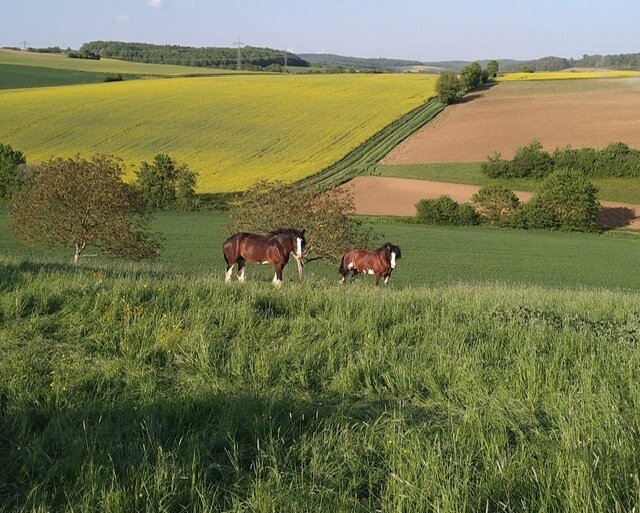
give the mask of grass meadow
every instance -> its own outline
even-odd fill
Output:
[[[59,69],[18,65],[0,64],[0,90],[5,89],[10,89],[40,87],[47,87],[85,83],[98,83],[103,82],[117,77],[113,74],[98,73]],[[136,75],[120,75],[120,79],[126,79],[139,78]]]
[[[225,236],[226,213],[158,213],[153,226],[166,236],[162,261],[148,265],[92,258],[73,270],[67,252],[24,249],[8,237],[6,207],[0,206],[0,512],[88,511],[225,512],[327,511],[470,512],[486,511],[593,512],[630,511],[640,506],[639,472],[640,386],[636,378],[640,362],[640,279],[636,276],[638,241],[621,236],[433,228],[373,218],[368,221],[402,247],[403,255],[388,288],[373,289],[370,276],[348,286],[338,285],[336,266],[310,263],[303,283],[296,280],[293,265],[281,290],[270,285],[271,270],[250,266],[247,283],[224,285],[220,245]]]
[[[636,292],[570,291],[532,286],[457,284],[410,288],[341,287],[334,283],[287,283],[282,290],[260,282],[226,286],[218,278],[114,265],[81,268],[3,258],[0,264],[0,447],[0,511],[103,511],[107,512],[164,511],[339,511],[474,512],[481,511],[592,512],[630,511],[640,506],[638,471],[640,301]]]
[[[200,192],[226,192],[244,189],[259,179],[280,179],[291,182],[314,174],[337,161],[399,117],[422,104],[434,94],[435,77],[411,75],[238,76],[141,80],[47,88],[0,91],[0,141],[24,152],[32,163],[54,156],[70,156],[74,154],[110,153],[122,158],[130,167],[130,178],[143,160],[151,161],[156,153],[166,153],[199,173],[198,185]]]
[[[79,71],[99,73],[153,76],[175,76],[196,75],[235,74],[233,70],[220,70],[208,68],[175,65],[139,63],[106,58],[98,60],[70,58],[62,54],[51,54],[4,49],[0,49],[0,65],[15,65],[62,70]]]

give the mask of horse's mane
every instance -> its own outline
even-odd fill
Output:
[[[288,235],[294,237],[300,236],[300,231],[296,229],[292,228],[285,228],[281,227],[274,230],[268,233],[268,236],[281,235]]]
[[[380,252],[384,250],[387,246],[389,246],[393,247],[393,244],[387,242],[375,250],[375,252]]]

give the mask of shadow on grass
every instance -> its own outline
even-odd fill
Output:
[[[625,207],[602,207],[599,213],[597,222],[599,227],[606,229],[623,228],[629,226],[636,218],[635,210]]]
[[[41,506],[35,496],[48,498],[45,506],[64,509],[70,495],[81,495],[88,482],[106,492],[116,484],[126,490],[147,478],[152,481],[154,472],[164,472],[162,455],[171,455],[170,473],[197,472],[201,486],[217,491],[217,508],[224,509],[231,507],[233,500],[249,494],[261,459],[273,457],[289,472],[307,464],[300,444],[303,439],[317,437],[378,422],[397,422],[398,418],[407,424],[447,426],[446,412],[439,415],[403,403],[365,400],[333,396],[313,399],[300,399],[284,393],[280,395],[254,392],[226,392],[203,394],[199,398],[169,399],[146,405],[124,400],[121,406],[94,399],[101,394],[101,385],[88,380],[83,384],[86,401],[70,401],[66,406],[56,406],[53,401],[12,401],[4,390],[0,390],[0,496],[4,497],[6,506]],[[177,507],[190,507],[189,479],[183,478],[170,493],[174,494]],[[371,465],[384,468],[384,461],[370,461]],[[87,469],[103,469],[87,478]],[[376,454],[370,458],[381,459],[384,455]]]

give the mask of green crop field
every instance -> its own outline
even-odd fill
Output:
[[[117,77],[118,75],[112,74],[88,72],[41,67],[37,67],[18,65],[0,64],[0,89],[7,89],[41,87],[46,87],[77,84],[88,83],[100,83]],[[138,75],[121,75],[120,73],[119,78],[124,79],[138,78]]]
[[[337,161],[398,118],[419,106],[434,95],[435,77],[421,75],[359,75],[261,76],[156,79],[24,90],[0,91],[0,141],[24,152],[30,162],[37,162],[53,156],[68,156],[76,154],[110,153],[120,157],[130,166],[129,178],[144,159],[150,162],[157,153],[166,153],[200,173],[198,185],[201,192],[225,192],[245,189],[259,179],[297,180],[314,174]]]
[[[18,65],[49,68],[54,69],[116,74],[126,74],[156,76],[212,75],[217,74],[233,74],[235,71],[207,68],[173,65],[138,63],[106,58],[97,60],[69,58],[65,55],[27,52],[5,49],[0,49],[0,64]]]
[[[389,240],[401,246],[403,257],[390,282],[394,288],[462,283],[498,283],[579,288],[603,288],[640,290],[640,276],[633,271],[637,266],[640,240],[632,235],[609,233],[601,235],[560,233],[471,227],[455,228],[409,224],[395,220],[370,218],[370,222],[379,236],[379,245]],[[211,212],[188,213],[171,212],[157,214],[153,229],[164,236],[164,248],[159,264],[150,264],[148,268],[200,274],[205,273],[222,282],[225,266],[221,247],[226,235],[227,214]],[[22,247],[8,236],[6,207],[0,207],[0,255],[58,264],[70,262],[73,252],[60,250],[48,251]],[[337,265],[315,261],[305,267],[306,281],[331,284],[338,281]],[[268,283],[273,276],[272,267],[251,265],[247,272],[247,280]],[[297,281],[296,265],[290,264],[285,271],[285,281]],[[372,279],[368,276],[359,278],[357,286],[370,287]],[[98,260],[95,265],[109,265],[109,260]],[[613,254],[617,264],[611,265]],[[90,258],[85,265],[94,265]]]

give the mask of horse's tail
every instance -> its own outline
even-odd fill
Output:
[[[238,256],[233,253],[236,253],[236,247],[238,243],[238,234],[237,234],[230,237],[224,241],[223,246],[223,256],[228,267],[231,262],[236,260],[233,258]]]
[[[339,269],[339,273],[343,275],[344,275],[346,270],[345,269],[344,265],[346,254],[342,257]]]

